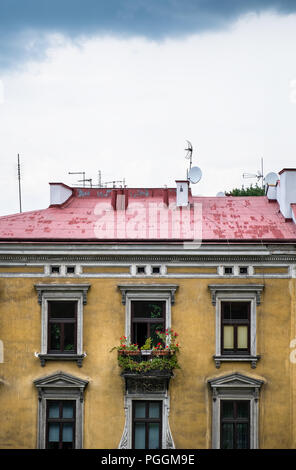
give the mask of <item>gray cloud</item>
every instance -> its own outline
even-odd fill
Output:
[[[178,36],[207,30],[220,29],[224,27],[241,15],[248,12],[258,12],[269,9],[285,14],[296,11],[296,0],[248,0],[223,0],[150,0],[95,0],[0,0],[0,68],[13,67],[17,64],[31,58],[37,58],[41,56],[46,46],[46,40],[48,33],[61,33],[74,39],[81,35],[106,34],[131,36],[138,35],[158,40],[168,37]]]

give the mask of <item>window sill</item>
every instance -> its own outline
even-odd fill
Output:
[[[252,368],[256,368],[258,360],[261,359],[259,355],[255,356],[247,355],[220,355],[218,356],[213,356],[215,362],[216,368],[220,368],[221,364],[221,362],[250,362]]]
[[[82,367],[82,362],[84,358],[86,355],[86,353],[82,354],[43,354],[39,353],[35,356],[39,357],[41,365],[43,368],[45,365],[46,361],[73,361],[77,362],[77,367]]]

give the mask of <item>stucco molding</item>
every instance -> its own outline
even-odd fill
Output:
[[[74,284],[50,283],[46,284],[45,282],[41,284],[35,284],[35,288],[38,294],[38,301],[41,305],[42,299],[44,294],[55,293],[66,293],[64,294],[73,293],[82,293],[83,304],[87,304],[87,293],[90,287],[90,284]]]
[[[261,295],[264,288],[264,284],[257,284],[252,283],[248,284],[211,284],[208,286],[211,294],[212,305],[216,305],[217,298],[217,294],[227,294],[231,293],[233,295],[239,296],[243,296],[244,294],[251,293],[255,294],[256,298],[256,304],[260,306],[261,300]]]
[[[138,295],[142,296],[149,296],[157,294],[161,295],[164,294],[168,294],[170,297],[170,301],[173,305],[175,301],[175,293],[179,286],[175,284],[148,284],[130,283],[127,284],[118,284],[118,287],[121,292],[122,298],[122,304],[126,306],[127,295],[134,296]]]

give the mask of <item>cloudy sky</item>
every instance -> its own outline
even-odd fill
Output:
[[[0,0],[0,180],[1,184],[0,215],[18,212],[17,153],[21,156],[22,178],[22,203],[24,211],[45,208],[49,203],[49,182],[61,181],[72,186],[82,177],[67,174],[71,171],[83,171],[97,185],[99,169],[103,182],[125,179],[129,187],[175,186],[175,179],[185,178],[188,162],[185,158],[186,139],[193,144],[193,164],[203,169],[202,181],[192,187],[193,194],[214,196],[217,192],[257,182],[241,178],[244,172],[257,173],[263,156],[265,173],[296,166],[296,1],[187,0]]]

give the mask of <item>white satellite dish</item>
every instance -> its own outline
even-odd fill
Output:
[[[193,167],[189,170],[188,174],[188,178],[192,184],[195,184],[199,182],[202,176],[202,172],[200,168],[198,167]]]
[[[216,197],[224,197],[225,195],[225,193],[221,191],[222,192],[218,192],[216,195]]]
[[[277,174],[273,172],[271,172],[267,174],[264,179],[265,184],[272,185],[276,185],[277,182],[279,178]]]

